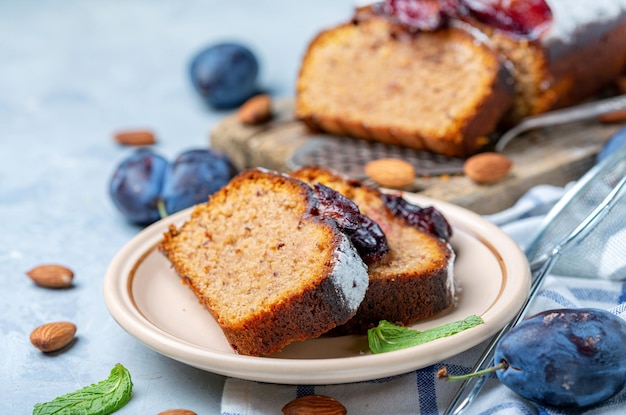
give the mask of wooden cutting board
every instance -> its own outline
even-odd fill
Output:
[[[476,184],[459,172],[462,159],[450,160],[450,173],[433,175],[418,168],[418,176],[413,185],[406,189],[426,196],[456,204],[480,214],[494,213],[511,206],[529,189],[539,184],[563,185],[580,177],[594,164],[596,155],[608,138],[620,128],[621,124],[605,124],[594,121],[585,121],[532,131],[519,137],[509,144],[503,153],[512,159],[514,166],[512,172],[504,179],[494,184],[484,185]],[[320,135],[311,133],[304,125],[293,118],[293,99],[287,98],[273,101],[273,118],[267,123],[251,126],[242,124],[235,114],[227,117],[211,131],[211,146],[227,153],[239,169],[262,167],[288,173],[294,166],[290,161],[314,141],[320,139]],[[354,152],[348,141],[345,153]],[[330,139],[342,141],[339,137],[325,136]],[[444,160],[443,169],[448,161]],[[352,176],[359,175],[343,172]]]

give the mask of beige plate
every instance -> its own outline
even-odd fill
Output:
[[[528,295],[530,275],[525,256],[514,242],[498,228],[474,213],[456,206],[407,193],[407,200],[422,206],[435,205],[444,213],[452,225],[454,234],[451,242],[457,254],[454,270],[460,291],[456,308],[414,326],[421,330],[476,314],[483,318],[484,324],[452,336],[414,347],[394,352],[375,355],[368,353],[366,336],[324,337],[290,345],[280,353],[269,357],[254,357],[239,355],[232,350],[212,316],[201,306],[191,291],[181,283],[168,262],[155,248],[164,232],[171,223],[180,224],[190,215],[188,209],[156,223],[139,233],[113,259],[105,275],[104,292],[106,304],[114,319],[128,332],[138,340],[161,354],[203,370],[244,379],[287,384],[326,384],[354,382],[401,374],[436,363],[466,350],[489,338],[514,317]]]

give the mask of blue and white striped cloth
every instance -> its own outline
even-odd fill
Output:
[[[303,385],[299,386],[267,384],[236,379],[227,379],[222,398],[221,415],[253,415],[280,414],[282,406],[297,397],[314,393],[331,396],[340,401],[348,409],[348,414],[361,415],[399,414],[441,414],[452,399],[461,383],[439,381],[435,373],[444,365],[453,373],[468,373],[486,346],[482,344],[440,363],[403,375],[370,381],[340,385],[316,386]],[[618,281],[594,280],[549,275],[528,312],[533,313],[552,308],[595,307],[607,309],[626,318],[626,283]],[[524,415],[535,414],[626,414],[626,389],[600,406],[570,413],[559,409],[538,406],[521,398],[500,383],[495,375],[490,375],[477,399],[464,413],[473,415],[516,414]],[[529,191],[511,208],[485,218],[497,225],[525,249],[534,237],[544,216],[561,197],[566,189],[550,186],[537,186]]]

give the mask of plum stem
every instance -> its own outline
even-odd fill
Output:
[[[442,367],[437,373],[437,378],[442,380],[451,381],[455,381],[466,380],[473,377],[482,376],[489,374],[501,369],[506,370],[509,366],[507,362],[503,360],[497,365],[492,366],[482,370],[462,375],[449,375],[447,371],[447,367]]]
[[[168,212],[167,211],[165,202],[163,199],[159,198],[157,201],[157,207],[159,214],[161,218],[162,219],[168,216]]]

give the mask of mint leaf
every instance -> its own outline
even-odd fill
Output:
[[[60,396],[49,402],[36,404],[33,411],[33,415],[108,415],[118,410],[128,402],[132,394],[132,383],[129,371],[125,367],[118,363],[112,369],[108,378],[96,384],[93,384],[71,393]]]
[[[482,317],[472,315],[463,320],[449,323],[423,331],[414,330],[406,327],[396,325],[385,320],[381,320],[377,327],[368,330],[368,339],[370,350],[375,354],[403,349],[425,343],[436,339],[450,336],[483,323]]]

